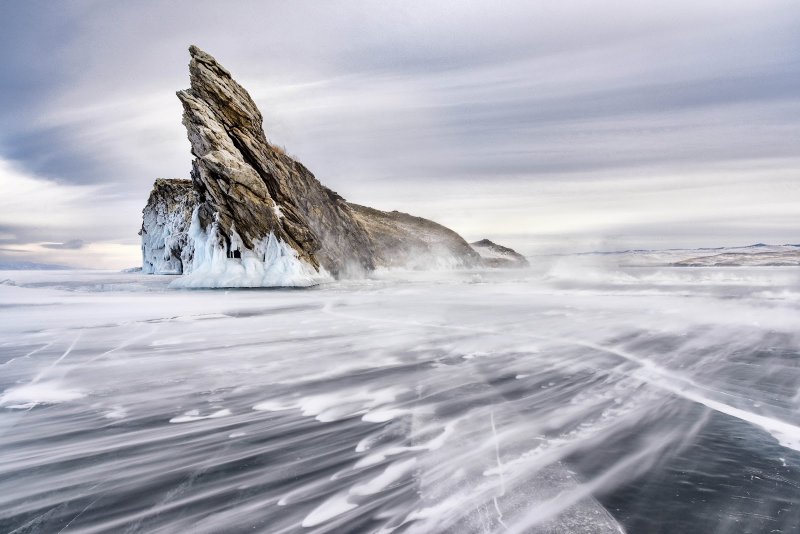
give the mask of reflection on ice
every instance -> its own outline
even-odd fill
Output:
[[[724,532],[734,522],[739,530],[789,530],[799,522],[800,432],[800,367],[798,363],[798,275],[793,269],[618,267],[583,258],[575,265],[563,259],[522,272],[380,273],[371,279],[327,284],[308,290],[181,291],[169,288],[169,278],[107,273],[3,273],[0,332],[0,531],[65,532],[487,532]]]

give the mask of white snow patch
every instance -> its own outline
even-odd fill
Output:
[[[433,451],[440,449],[454,432],[456,426],[462,418],[448,422],[445,426],[443,430],[439,435],[427,442],[411,446],[393,446],[374,453],[369,454],[363,457],[354,464],[355,469],[361,468],[377,464],[386,460],[390,456],[394,456],[408,452]],[[367,448],[363,439],[356,448],[357,453]]]
[[[313,395],[290,401],[268,400],[254,405],[253,409],[259,411],[280,411],[292,409],[300,409],[303,415],[309,417],[314,417],[321,422],[332,422],[356,415],[364,414],[363,420],[374,422],[383,422],[408,411],[387,406],[396,401],[398,397],[408,392],[406,388],[391,386],[386,388],[370,389],[362,388],[330,394]],[[375,420],[369,416],[374,413]]]
[[[108,419],[117,420],[125,418],[127,415],[127,410],[120,406],[114,406],[109,410],[104,413],[104,417]]]
[[[328,499],[310,513],[306,517],[302,522],[302,527],[310,527],[318,525],[346,512],[356,508],[358,505],[348,502],[348,495],[344,492],[336,494]]]
[[[268,411],[272,412],[277,411],[283,411],[292,409],[298,406],[295,404],[288,404],[272,400],[274,401],[265,401],[257,404],[253,406],[253,409],[257,411]]]
[[[190,422],[207,419],[211,419],[223,417],[231,415],[231,411],[228,409],[222,409],[207,415],[200,415],[198,410],[192,410],[188,411],[183,415],[174,417],[169,420],[170,423],[181,423]]]
[[[352,495],[362,496],[375,494],[386,489],[399,480],[416,466],[417,459],[413,457],[407,460],[395,462],[390,465],[378,476],[364,483],[353,486],[349,492]]]
[[[11,408],[28,408],[40,404],[54,404],[71,401],[84,397],[86,395],[81,390],[66,388],[61,383],[50,381],[52,382],[40,382],[27,384],[11,388],[5,391],[0,398],[0,406],[7,406]]]

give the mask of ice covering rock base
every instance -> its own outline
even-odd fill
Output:
[[[194,210],[199,199],[190,181],[184,180],[157,179],[143,213],[143,223],[139,233],[142,241],[142,272],[149,274],[182,274],[192,261],[193,249],[189,242],[188,232]]]
[[[220,244],[216,237],[219,232],[218,221],[213,222],[208,230],[204,230],[199,223],[196,209],[192,219],[189,234],[194,255],[190,270],[172,283],[172,287],[195,288],[297,287],[307,287],[331,279],[321,267],[319,271],[297,257],[296,251],[273,234],[253,243],[252,249],[241,247],[241,238],[233,228],[229,238],[231,243],[242,250],[239,258],[230,258],[226,248]]]

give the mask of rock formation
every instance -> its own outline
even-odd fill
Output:
[[[468,268],[480,265],[481,258],[458,233],[432,221],[397,211],[387,212],[351,203],[351,208],[356,218],[367,231],[372,243],[375,254],[374,259],[377,266],[416,269]]]
[[[339,277],[383,267],[422,268],[457,268],[483,265],[482,257],[456,233],[434,222],[399,212],[386,212],[346,202],[340,195],[321,185],[311,172],[265,138],[262,115],[249,95],[213,57],[194,46],[190,47],[190,89],[177,92],[184,109],[183,119],[193,154],[191,181],[157,180],[144,211],[142,231],[143,271],[149,273],[187,273],[182,285],[210,287],[289,285],[308,285],[327,275]]]
[[[529,264],[526,258],[522,255],[510,248],[499,245],[487,239],[485,239],[471,243],[470,246],[481,256],[481,260],[484,266],[491,267],[528,267]]]
[[[374,269],[373,253],[367,233],[355,220],[347,203],[336,193],[322,186],[305,167],[268,142],[262,128],[262,116],[249,95],[213,57],[192,45],[190,68],[191,88],[177,93],[184,107],[183,123],[186,127],[194,156],[192,178],[200,198],[199,219],[201,229],[207,232],[212,225],[219,245],[231,252],[238,246],[251,250],[271,236],[291,247],[299,259],[317,269],[321,266],[334,276],[351,267]]]
[[[143,257],[142,272],[150,274],[182,274],[184,267],[192,262],[193,248],[189,242],[188,232],[194,208],[198,205],[198,197],[190,181],[184,180],[157,179],[155,183],[143,213],[143,222],[139,235],[141,236]]]

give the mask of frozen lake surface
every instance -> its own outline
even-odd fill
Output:
[[[800,273],[796,267],[724,268],[619,267],[618,258],[550,258],[545,265],[526,271],[379,274],[368,280],[334,283],[303,290],[175,290],[167,277],[88,271],[0,271],[0,533],[440,532],[661,533],[797,532],[800,521]]]

